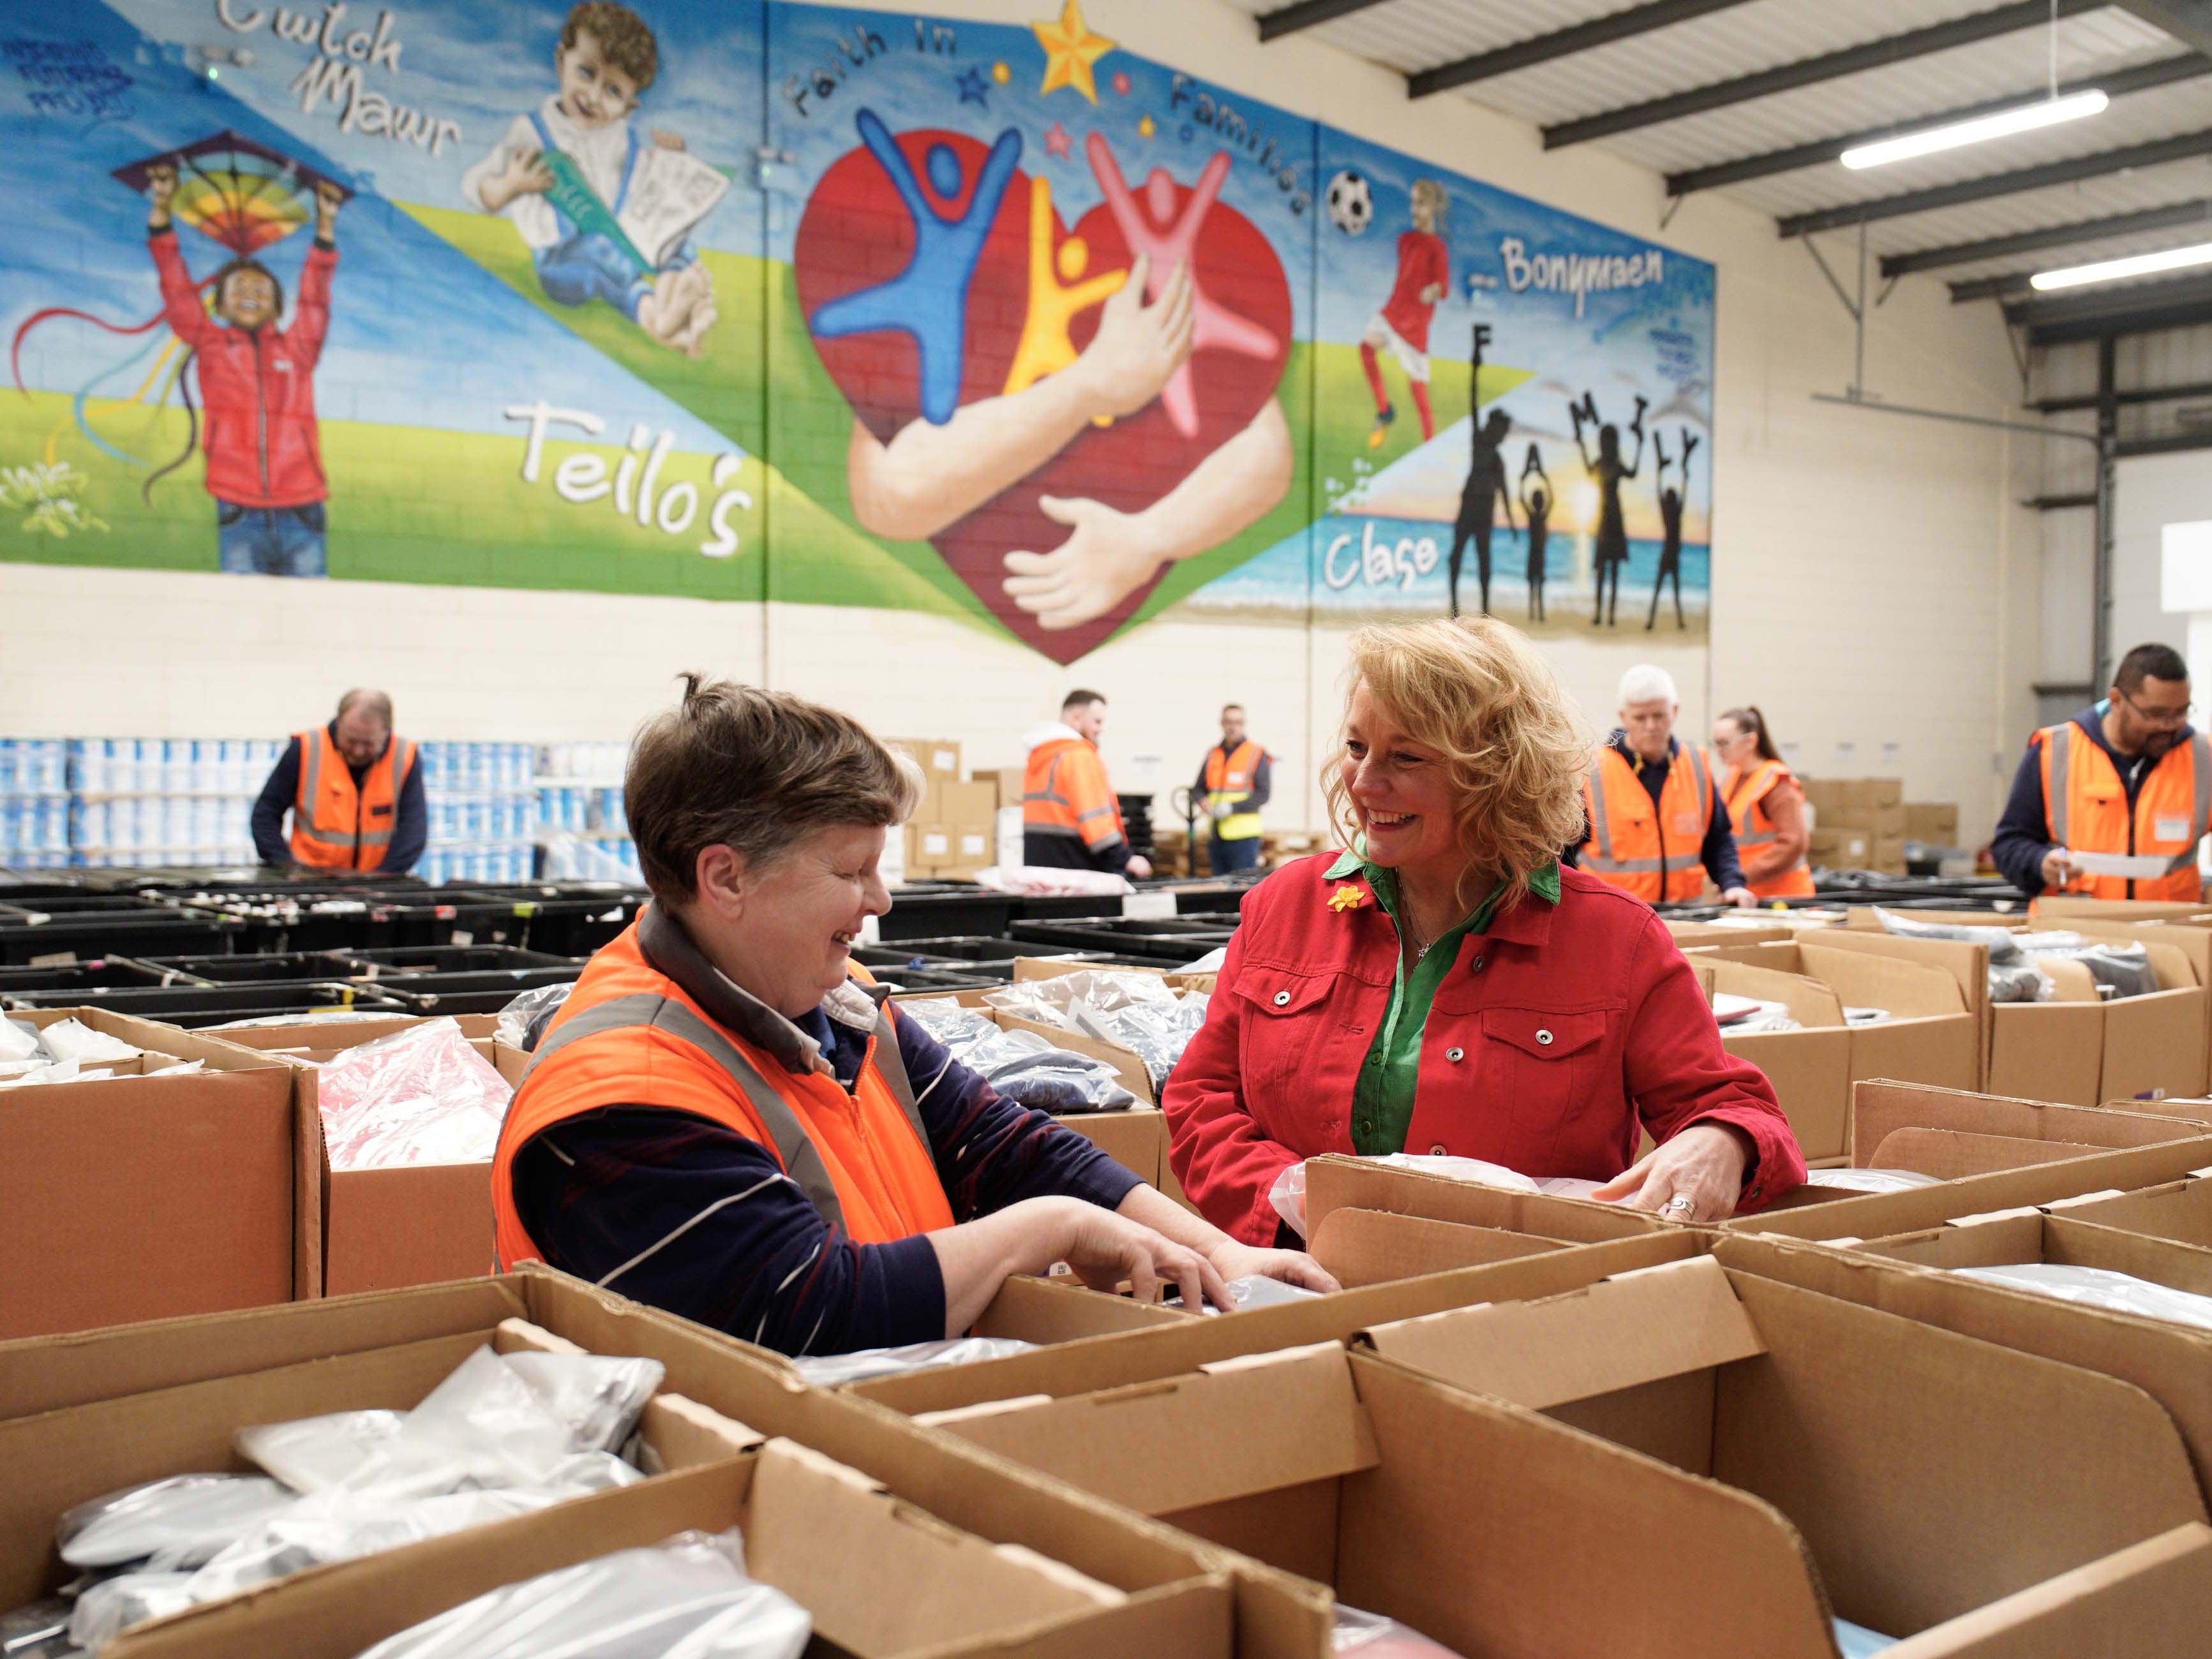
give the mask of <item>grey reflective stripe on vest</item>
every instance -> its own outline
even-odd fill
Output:
[[[1684,744],[1684,752],[1691,761],[1699,817],[1705,828],[1709,830],[1711,823],[1711,810],[1714,786],[1707,757],[1702,745]]]
[[[2200,732],[2191,735],[2190,750],[2193,772],[2192,804],[2188,846],[2169,862],[2168,874],[2178,874],[2191,869],[2197,863],[2197,843],[2212,826],[2212,739]]]
[[[1594,873],[1657,873],[1664,868],[1663,860],[1657,859],[1620,860],[1613,858],[1606,800],[1604,774],[1606,750],[1601,750],[1593,760],[1589,777],[1592,840],[1595,851],[1584,856],[1583,863]]]
[[[356,847],[389,846],[394,825],[388,823],[381,830],[362,829],[359,834],[323,832],[313,824],[314,803],[319,798],[324,746],[321,732],[300,735],[303,752],[301,778],[301,797],[295,804],[294,834],[317,844],[349,849]],[[393,798],[395,807],[404,782],[404,776],[395,766]],[[356,786],[357,819],[359,786]],[[405,740],[393,738],[395,745]]]
[[[1741,826],[1747,823],[1751,813],[1773,787],[1771,782],[1768,789],[1752,793],[1741,789],[1737,792],[1743,800],[1740,808],[1736,800],[1728,800],[1735,842],[1740,848],[1771,845],[1778,840],[1778,830],[1771,829],[1764,833],[1747,833]],[[1756,770],[1743,779],[1746,784],[1753,783],[1763,777],[1771,779],[1775,775],[1775,763],[1762,761]]]
[[[2049,753],[2048,782],[2046,788],[2046,815],[2052,842],[2062,848],[2071,845],[2069,832],[2069,775],[2074,727],[2069,724],[2045,729],[2045,735]]]
[[[821,1155],[784,1100],[726,1035],[681,1003],[655,993],[639,993],[609,1000],[580,1011],[546,1036],[526,1069],[517,1094],[545,1059],[572,1043],[611,1030],[636,1028],[659,1029],[702,1050],[729,1075],[767,1130],[786,1174],[799,1186],[832,1226],[843,1227],[842,1205]],[[900,1103],[919,1129],[918,1112],[911,1106],[909,1089]]]
[[[879,1008],[875,1034],[874,1060],[878,1070],[926,1152],[933,1150],[903,1059],[896,1029],[887,1011]]]

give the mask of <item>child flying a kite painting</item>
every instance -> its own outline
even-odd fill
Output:
[[[656,38],[637,14],[613,0],[580,0],[565,19],[554,56],[557,88],[535,111],[515,119],[496,148],[463,175],[461,191],[473,207],[507,217],[529,246],[540,286],[548,298],[566,307],[602,300],[662,344],[696,358],[716,316],[711,279],[689,235],[728,190],[726,176],[688,154],[681,137],[656,128],[641,140],[629,120],[660,69]]]

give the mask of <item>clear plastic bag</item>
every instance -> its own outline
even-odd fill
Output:
[[[561,1008],[574,988],[574,981],[535,988],[520,993],[500,1011],[495,1027],[496,1040],[526,1052],[534,1052],[546,1026]]]
[[[823,1356],[803,1356],[791,1361],[804,1380],[817,1387],[830,1388],[922,1370],[975,1363],[1031,1351],[1036,1345],[1016,1339],[965,1337]]]
[[[811,1640],[811,1620],[806,1610],[782,1592],[747,1577],[735,1532],[717,1538],[697,1533],[680,1534],[655,1547],[625,1550],[496,1589],[376,1644],[360,1659],[798,1659]]]
[[[88,1063],[134,1059],[141,1051],[131,1044],[88,1027],[75,1018],[66,1018],[44,1027],[40,1032],[39,1045],[46,1055],[52,1060]]]
[[[1899,937],[1950,940],[1985,945],[1989,951],[1988,988],[1992,1001],[2002,1003],[2029,1003],[2050,1000],[2055,990],[2051,982],[2028,955],[2022,939],[2002,927],[1923,922],[1878,906],[1873,911],[1883,930]]]
[[[2078,1304],[2160,1321],[2212,1329],[2212,1297],[2188,1292],[2112,1270],[2045,1263],[2022,1263],[1950,1270],[1960,1276],[2041,1294]]]
[[[2150,963],[2147,948],[2141,944],[2125,945],[2087,941],[2073,934],[2069,944],[2028,946],[2028,955],[2037,960],[2063,959],[2075,962],[2087,970],[2103,993],[2114,1000],[2154,994],[2160,988],[2155,970]]]
[[[240,1454],[297,1492],[310,1494],[350,1484],[401,1428],[404,1414],[390,1410],[364,1410],[244,1428],[237,1431],[234,1441]]]
[[[1364,1160],[1374,1164],[1407,1169],[1505,1190],[1537,1194],[1543,1190],[1536,1181],[1502,1166],[1480,1160],[1455,1157],[1395,1153]],[[1286,1168],[1277,1178],[1270,1192],[1270,1202],[1279,1217],[1303,1238],[1306,1237],[1305,1165],[1302,1163]]]
[[[0,1061],[27,1061],[35,1059],[40,1053],[38,1029],[25,1023],[9,1019],[0,1019]]]
[[[68,1637],[72,1603],[55,1597],[26,1606],[0,1615],[0,1654],[6,1659],[74,1659],[82,1652]]]
[[[666,1371],[659,1361],[596,1355],[522,1352],[504,1356],[504,1363],[531,1390],[542,1407],[568,1430],[568,1449],[577,1452],[611,1452],[626,1442],[645,1406],[659,1388]]]
[[[1460,1656],[1397,1620],[1340,1604],[1336,1607],[1333,1647],[1336,1654],[1357,1654],[1360,1659],[1462,1659]]]
[[[1832,1618],[1832,1624],[1834,1638],[1842,1659],[1868,1659],[1897,1644],[1897,1640],[1839,1618]]]
[[[1109,969],[1085,969],[1068,974],[1018,983],[984,994],[985,1005],[1041,1024],[1073,1029],[1069,1012],[1078,1001],[1087,1004],[1094,1012],[1103,1014],[1143,1004],[1172,1005],[1177,994],[1158,975]]]
[[[199,1565],[245,1532],[295,1501],[295,1495],[273,1479],[226,1474],[192,1474],[167,1478],[111,1493],[74,1506],[61,1517],[55,1532],[61,1560],[77,1568],[101,1569],[153,1559],[165,1568]]]
[[[1174,1066],[1205,1021],[1211,998],[1203,993],[1194,993],[1169,1002],[1137,1002],[1113,1011],[1101,1011],[1086,1000],[1073,1005],[1069,1013],[1078,1030],[1133,1051],[1144,1060],[1155,1091],[1163,1088]]]
[[[1832,1168],[1808,1170],[1804,1185],[1864,1193],[1883,1193],[1909,1190],[1940,1183],[1940,1177],[1909,1170],[1878,1169]]]
[[[900,1004],[900,1018],[913,1018],[959,1063],[981,1076],[996,1092],[1024,1106],[1049,1113],[1124,1109],[1139,1103],[1106,1062],[1055,1048],[1035,1031],[1002,1030],[987,1017],[946,1000],[931,999]]]
[[[194,1574],[173,1571],[144,1571],[124,1574],[88,1586],[77,1598],[70,1615],[69,1642],[86,1655],[96,1655],[124,1631],[134,1626],[181,1612],[204,1598],[194,1597],[189,1588]]]
[[[334,1171],[483,1162],[491,1158],[513,1089],[493,1066],[473,1049],[453,1018],[432,1019],[344,1051],[323,1066],[318,1085],[325,1139]]]
[[[1225,1281],[1224,1286],[1235,1311],[1244,1311],[1267,1306],[1279,1305],[1315,1297],[1322,1293],[1262,1275],[1251,1275]],[[1224,1310],[1209,1304],[1201,1310],[1206,1316],[1219,1316]]]

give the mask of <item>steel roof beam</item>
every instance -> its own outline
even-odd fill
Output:
[[[1778,221],[1778,233],[1786,239],[1863,222],[1925,212],[2212,154],[2212,129],[2156,140],[1917,191],[1785,216]]]
[[[1296,3],[1258,17],[1260,39],[1264,43],[1382,4],[1384,0],[1299,0]]]
[[[2040,296],[2004,307],[2007,323],[2028,328],[2030,344],[2052,344],[2147,332],[2212,322],[2212,276],[2199,276],[2107,290],[2087,290]]]
[[[2212,380],[2186,384],[2127,388],[2117,391],[2112,400],[2121,405],[2186,401],[2199,398],[2212,398]],[[2094,410],[2100,401],[2094,393],[2037,399],[2031,406],[2040,412],[2051,413]]]
[[[1408,76],[1409,96],[1421,98],[1629,39],[1744,3],[1746,0],[1648,0],[1644,3],[1536,37],[1462,58]]]
[[[1951,125],[2010,109],[2042,94],[2039,88],[2011,96],[1985,100],[1923,117],[1754,155],[1714,163],[1668,175],[1665,181],[1668,194],[1677,197],[1832,162],[1846,149],[1932,127]],[[2057,88],[2060,97],[2098,88],[2113,98],[2162,87],[2212,73],[2212,55],[2191,52],[2144,64],[2063,83]]]
[[[2198,51],[2212,53],[2212,0],[2119,0],[2122,8]]]
[[[1880,270],[1885,278],[1950,265],[1960,264],[2195,223],[2212,224],[2212,199],[2204,199],[1972,241],[1911,251],[1882,257]]]
[[[1595,140],[1792,90],[2048,23],[2055,9],[2061,17],[2100,9],[2107,0],[2014,0],[2013,3],[1791,64],[1543,128],[1543,147],[1547,149]]]

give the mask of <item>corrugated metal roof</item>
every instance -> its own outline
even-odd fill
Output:
[[[1542,127],[1632,106],[1989,10],[1998,0],[1884,0],[1878,5],[1827,0],[1747,0],[1747,3],[1464,88],[1453,93]],[[1596,140],[1597,147],[1664,174],[1752,156],[2000,98],[2036,95],[2049,74],[2052,31],[2039,27]],[[1778,219],[2212,129],[2212,74],[2117,98],[2104,115],[2002,141],[1856,173],[1832,162],[1729,185],[1723,194]],[[1311,37],[1407,75],[1623,10],[1635,0],[1523,0],[1510,8],[1454,0],[1389,0],[1310,31]],[[1868,242],[1875,252],[1898,252],[2051,227],[2212,196],[2212,159],[2197,159],[1875,222]],[[2179,55],[2183,44],[2114,5],[2062,20],[2056,32],[2058,78],[2074,82]],[[2179,245],[2196,237],[2186,230],[2143,233],[1936,272],[1954,281]],[[1231,0],[1253,15],[1278,9],[1284,0]]]

